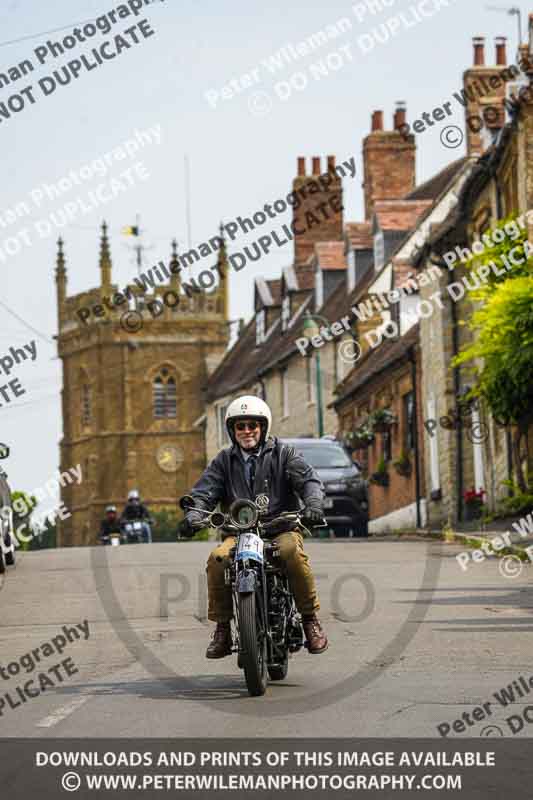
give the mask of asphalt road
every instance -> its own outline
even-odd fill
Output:
[[[464,574],[454,558],[460,547],[437,542],[370,539],[306,544],[318,580],[323,620],[331,642],[327,653],[313,656],[304,650],[291,658],[288,679],[271,685],[263,698],[249,698],[235,657],[210,662],[203,656],[213,626],[206,621],[205,564],[209,543],[152,544],[109,548],[77,548],[19,554],[17,569],[9,572],[0,592],[0,737],[127,737],[305,736],[438,737],[437,727],[490,700],[493,693],[521,675],[528,679],[533,673],[531,650],[533,587],[531,566],[514,578],[503,577],[496,559],[474,565]],[[483,731],[491,723],[505,730],[504,718],[533,702],[533,691],[509,709],[498,708],[456,736],[491,735]],[[61,634],[62,625],[74,626],[87,620],[89,636],[65,642],[63,652],[43,655],[43,645]],[[45,670],[49,678],[44,691],[23,703],[15,689]],[[28,659],[9,674],[6,668],[37,647],[42,661],[32,670]],[[71,676],[56,667],[68,657]],[[520,735],[529,736],[533,728],[526,723]]]

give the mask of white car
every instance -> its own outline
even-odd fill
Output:
[[[5,573],[6,566],[14,566],[15,562],[15,542],[13,526],[13,514],[11,502],[11,493],[9,485],[7,482],[7,475],[0,467],[0,574]],[[9,447],[0,443],[0,460],[9,457]]]

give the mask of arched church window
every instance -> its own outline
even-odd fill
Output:
[[[153,381],[153,398],[154,418],[161,419],[176,418],[177,414],[177,393],[175,380],[169,373],[167,369],[162,369]]]

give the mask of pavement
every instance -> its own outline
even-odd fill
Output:
[[[205,561],[212,544],[203,542],[122,546],[118,548],[74,548],[19,553],[16,569],[9,571],[0,591],[0,707],[0,737],[283,737],[288,736],[439,737],[438,725],[450,724],[486,701],[492,701],[491,713],[449,736],[485,736],[489,723],[510,736],[506,718],[533,702],[533,690],[502,708],[492,695],[522,675],[527,681],[533,672],[529,634],[533,629],[533,572],[528,564],[513,578],[503,576],[497,559],[487,559],[462,572],[455,557],[465,546],[431,539],[399,540],[396,536],[366,539],[310,541],[306,545],[317,580],[322,607],[321,616],[331,642],[327,652],[314,656],[302,651],[291,658],[287,680],[270,684],[265,697],[249,698],[235,657],[210,662],[203,656],[213,626],[206,621]],[[89,637],[66,641],[61,655],[51,654],[32,669],[27,659],[17,675],[6,674],[7,666],[62,634],[62,625],[74,626],[87,620]],[[59,681],[48,671],[54,685],[11,709],[6,693],[17,703],[16,689],[68,657],[77,671]],[[527,721],[516,736],[529,736]]]

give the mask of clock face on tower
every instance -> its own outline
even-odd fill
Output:
[[[182,450],[174,445],[162,445],[158,448],[156,456],[158,465],[164,472],[176,472],[182,463],[184,458]]]

